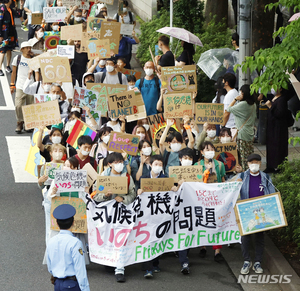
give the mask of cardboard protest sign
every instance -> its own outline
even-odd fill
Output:
[[[110,49],[116,54],[117,54],[119,49],[120,35],[121,23],[117,22],[110,22],[106,21],[108,22],[102,22],[101,26],[100,35],[100,39],[109,39],[110,41]]]
[[[43,16],[46,23],[61,22],[65,22],[65,19],[67,15],[66,12],[67,12],[67,8],[65,7],[43,7]]]
[[[156,147],[159,147],[159,141],[164,130],[166,126],[166,120],[163,113],[158,114],[149,116],[148,117],[148,121],[150,128],[150,132],[152,137],[153,143]],[[172,133],[172,132],[176,131],[180,132],[181,130],[180,120],[179,119],[175,119],[175,122],[169,130],[168,134]]]
[[[141,181],[141,189],[145,192],[149,192],[166,191],[170,191],[171,189],[174,185],[174,179],[172,178],[161,178],[157,179],[149,178],[142,178]]]
[[[73,233],[87,233],[87,227],[86,206],[84,201],[80,198],[59,197],[55,197],[51,199],[51,207],[50,214],[51,212],[50,220],[51,218],[50,224],[51,222],[50,226],[51,230],[60,231],[55,218],[53,217],[53,213],[54,209],[60,205],[65,204],[69,204],[73,206],[76,210],[76,213],[74,217],[74,223],[71,229],[72,234]]]
[[[75,46],[71,45],[58,45],[57,48],[57,56],[62,57],[67,57],[69,59],[74,59],[75,51]]]
[[[215,155],[214,159],[215,159],[223,163],[225,167],[226,172],[231,172],[236,170],[236,165],[238,164],[238,160],[237,145],[234,141],[230,143],[223,143],[215,144]]]
[[[124,116],[132,115],[138,113],[138,111],[135,93],[132,89],[129,91],[122,92],[114,95],[110,95],[108,99],[108,103],[109,107],[110,115],[113,118],[117,118],[121,115],[126,115]]]
[[[129,24],[121,23],[121,30],[120,32],[122,35],[126,35],[131,36],[134,28],[134,24]]]
[[[223,125],[224,123],[224,104],[214,103],[196,103],[196,113],[195,111],[196,117],[196,123],[199,124],[209,123],[210,124],[218,124]]]
[[[105,39],[103,40],[90,40],[88,43],[88,56],[89,60],[97,58],[110,58],[110,43],[109,39]]]
[[[87,83],[86,86],[89,89],[99,92],[99,95],[97,103],[97,111],[100,111],[102,116],[103,116],[107,113],[108,109],[107,101],[109,96],[113,94],[119,94],[117,93],[123,92],[127,90],[127,85],[115,84],[117,85],[98,83]]]
[[[68,9],[70,6],[75,7],[73,6],[78,6],[79,9],[82,9],[89,10],[89,1],[87,0],[62,0],[63,6],[66,6]]]
[[[166,94],[163,96],[164,100],[164,114],[165,118],[183,118],[184,114],[190,117],[193,117],[192,106],[192,93],[178,93],[176,94]]]
[[[46,35],[45,38],[44,45],[44,49],[48,51],[48,50],[52,49],[56,49],[59,44],[60,38],[60,34],[55,34],[51,35]]]
[[[154,64],[155,70],[157,68],[157,64],[155,60],[154,56],[151,49],[150,44],[149,46],[149,50],[151,55],[152,61]]]
[[[87,172],[84,170],[56,170],[54,174],[55,177],[54,181],[56,189],[57,187],[58,192],[62,192],[81,191],[85,191],[85,187],[87,186]]]
[[[92,32],[82,32],[81,46],[80,48],[82,52],[88,52],[88,45],[90,40],[99,40],[100,38],[100,31],[94,31]]]
[[[35,12],[31,14],[31,24],[34,25],[40,25],[42,23],[43,17],[43,13]]]
[[[126,116],[127,123],[128,122],[129,122],[142,119],[147,118],[147,114],[146,109],[143,98],[142,99],[142,95],[140,92],[136,87],[134,90],[136,99],[137,113],[134,113],[136,114]]]
[[[97,179],[97,173],[94,168],[90,163],[86,163],[82,169],[83,171],[84,169],[87,173],[87,181],[88,187],[91,187],[93,184]]]
[[[40,63],[39,58],[46,57],[55,57],[57,52],[57,49],[50,49],[52,50],[47,50],[47,52],[45,52],[33,58],[28,60],[28,65],[31,70],[36,70],[40,68]]]
[[[113,5],[114,1],[115,0],[101,0],[102,3],[105,3],[109,5]]]
[[[100,32],[101,27],[101,23],[104,21],[108,21],[106,19],[95,17],[88,17],[87,22],[87,32],[91,32],[96,31]]]
[[[119,16],[121,14],[123,14],[123,9],[124,7],[123,0],[119,0],[118,5],[118,12]]]
[[[300,83],[296,78],[294,74],[289,74],[290,78],[290,82],[291,82],[294,88],[299,99],[300,99]]]
[[[253,198],[241,200],[236,202],[234,209],[237,221],[241,236],[247,235],[277,228],[284,227],[288,225],[283,204],[280,193],[276,191],[276,193],[260,196]]]
[[[70,39],[75,40],[81,40],[82,36],[83,27],[82,29],[82,23],[81,24],[62,26],[61,29],[61,40],[66,40]]]
[[[197,91],[197,82],[196,69],[196,65],[187,65],[189,66],[178,67],[180,66],[166,67],[162,67],[161,70],[161,78],[162,88],[167,90],[169,94],[170,93],[175,93],[190,92]]]
[[[51,185],[52,182],[55,178],[55,172],[58,170],[62,170],[63,164],[64,163],[58,163],[48,162],[50,163],[46,163],[45,166],[44,174],[48,176],[48,178],[46,182],[43,184],[47,185]]]
[[[41,126],[45,126],[50,125],[61,123],[60,108],[59,110],[58,100],[54,100],[54,101],[45,102],[43,103],[33,104],[22,106],[22,110],[24,119],[25,127],[26,130],[37,128]]]
[[[108,151],[111,151],[123,153],[124,151],[130,155],[134,155],[133,156],[137,155],[138,151],[138,146],[140,137],[137,135],[135,135],[112,131],[110,135],[110,139],[108,143]]]
[[[97,193],[107,193],[108,190],[111,190],[113,194],[127,194],[128,192],[128,180],[127,176],[123,177],[119,176],[118,177],[110,176],[102,176],[98,175],[97,178]]]
[[[66,142],[76,149],[78,149],[78,146],[77,141],[79,137],[83,135],[87,135],[91,137],[92,141],[95,139],[97,132],[95,131],[91,128],[85,123],[78,119],[77,120],[74,126],[69,131],[69,136]]]
[[[128,77],[130,75],[134,75],[136,78],[136,80],[140,79],[142,74],[142,71],[138,71],[129,69],[126,69],[124,68],[119,71]]]
[[[202,166],[195,165],[197,166],[170,166],[169,169],[169,177],[175,178],[174,179],[174,181],[177,182],[183,179],[186,181],[184,182],[203,182],[203,175]]]
[[[72,78],[71,74],[70,65],[69,61],[67,57],[39,57],[41,72],[42,73],[43,81],[44,82],[52,83],[57,81],[66,82],[72,82]]]
[[[58,99],[59,95],[51,94],[36,94],[35,93],[34,98],[35,103],[39,103],[44,102],[53,101]]]

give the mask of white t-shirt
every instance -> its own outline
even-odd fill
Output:
[[[131,24],[130,21],[129,10],[127,13],[123,18],[124,24]],[[134,13],[130,12],[132,13],[132,18],[133,22],[135,21],[135,17]],[[117,19],[117,13],[116,13],[113,18],[114,19],[118,20]],[[119,22],[121,22],[121,18],[119,15]]]
[[[117,132],[121,132],[121,126],[119,122],[117,124],[113,125],[112,126],[111,121],[108,121],[106,124],[107,127],[110,127],[114,130],[113,131]],[[102,127],[104,126],[103,124]]]
[[[231,103],[239,94],[237,90],[236,89],[232,89],[225,95],[224,102],[224,111],[228,108]],[[229,118],[225,126],[225,127],[230,128],[236,127],[235,123],[234,116],[235,115],[231,114],[230,113]]]
[[[19,89],[23,90],[23,86],[25,82],[27,79],[29,70],[28,61],[31,58],[27,58],[22,55],[20,61],[18,68],[17,75],[16,88]],[[17,66],[17,62],[18,56],[15,56],[12,63],[12,66]],[[34,76],[31,76],[32,80],[34,80],[33,77]]]
[[[120,84],[119,80],[118,73],[114,75],[110,75],[107,71],[106,74],[104,81],[103,79],[103,83],[106,84]],[[104,73],[100,72],[95,74],[94,73],[95,83],[101,83],[102,74]],[[122,75],[122,85],[128,85],[127,79],[125,75],[123,73]]]

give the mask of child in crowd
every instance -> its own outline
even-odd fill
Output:
[[[221,143],[228,143],[232,142],[232,136],[230,128],[223,127],[220,131],[220,133],[219,138]]]
[[[135,88],[136,78],[134,75],[130,75],[128,76],[127,77],[128,85],[128,89],[131,90],[133,90]]]
[[[120,72],[122,72],[122,68],[123,70],[126,65],[126,61],[125,58],[118,58],[117,61],[117,70]]]
[[[77,141],[79,150],[77,155],[75,155],[79,162],[79,169],[81,169],[83,168],[85,164],[90,163],[94,168],[96,172],[97,170],[97,164],[95,159],[89,155],[92,148],[93,143],[91,138],[90,136],[82,135],[84,136],[80,136]]]
[[[125,119],[125,115],[121,115],[117,118],[115,118],[109,117],[110,120],[106,123],[101,126],[105,126],[110,127],[114,130],[112,131],[121,132],[125,133],[125,127],[126,123]]]

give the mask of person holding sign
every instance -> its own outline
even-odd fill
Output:
[[[94,168],[96,172],[97,170],[97,165],[96,160],[92,157],[90,157],[90,153],[93,143],[93,142],[90,136],[84,135],[83,135],[79,137],[77,142],[78,144],[79,151],[77,155],[75,155],[75,156],[79,162],[80,168],[81,169],[83,168],[85,164],[90,163]]]
[[[212,124],[204,123],[203,128],[203,130],[200,135],[198,135],[196,142],[196,148],[199,149],[200,145],[205,141],[209,141],[214,144],[216,144],[220,142],[218,136],[216,136],[216,132],[217,132],[215,124]]]
[[[71,231],[71,229],[74,223],[74,216],[76,212],[75,208],[69,204],[62,204],[53,210],[53,215],[60,229],[60,233],[49,240],[46,251],[47,255],[48,272],[52,275],[51,282],[55,285],[54,290],[66,290],[68,289],[86,291],[90,291],[85,265],[83,253],[83,246],[80,240],[74,237]]]
[[[261,164],[261,156],[257,154],[252,154],[247,157],[248,166],[248,170],[239,174],[239,179],[236,181],[243,181],[242,187],[240,193],[241,200],[257,197],[269,194],[276,193],[275,188],[270,177],[265,173],[260,170]],[[255,262],[253,266],[253,270],[259,274],[264,272],[261,266],[264,248],[264,232],[259,232],[249,235],[245,235],[241,237],[241,246],[242,252],[244,259],[244,263],[242,268],[240,272],[244,275],[249,273],[250,269],[252,265],[250,254],[250,246],[252,237],[254,236],[255,242]]]
[[[114,199],[118,202],[121,202],[127,205],[131,203],[135,199],[136,195],[135,189],[134,182],[131,176],[127,172],[126,167],[124,167],[124,159],[121,153],[113,152],[107,156],[107,160],[109,167],[100,176],[116,176],[127,177],[128,181],[128,193],[120,196],[112,193],[111,189],[106,193],[99,193],[97,195],[95,190],[91,195],[91,198],[98,202],[108,201]],[[116,280],[121,283],[126,281],[124,273],[125,271],[124,265],[117,264],[115,271]]]
[[[170,51],[169,44],[170,40],[169,37],[168,37],[164,35],[159,36],[158,45],[159,50],[163,52],[163,55],[161,55],[155,56],[155,61],[157,65],[158,63],[157,69],[160,73],[161,70],[161,67],[166,67],[175,66],[175,61],[173,53]]]

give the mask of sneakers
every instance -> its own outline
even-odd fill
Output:
[[[207,250],[204,248],[202,248],[199,253],[199,257],[201,258],[205,258],[206,256]]]
[[[154,274],[155,273],[159,273],[161,270],[158,266],[154,266],[153,269]]]
[[[11,70],[10,66],[7,66],[6,68],[6,72],[10,74],[12,73],[12,68]]]
[[[252,265],[252,262],[246,261],[244,261],[244,264],[240,272],[242,275],[246,275],[249,274],[250,269]]]
[[[224,261],[225,260],[222,254],[221,253],[217,253],[214,257],[214,259],[216,262],[220,262],[219,263]]]
[[[186,263],[184,263],[181,270],[181,273],[185,275],[190,273],[189,270],[189,265]]]
[[[0,76],[4,76],[4,74],[2,70],[0,70]]]
[[[260,262],[255,262],[253,266],[253,270],[256,272],[254,273],[261,274],[263,273],[263,270],[261,266]]]
[[[126,281],[125,276],[125,275],[120,273],[115,275],[116,279],[116,281],[122,283]]]
[[[24,31],[28,31],[28,29],[25,25],[21,25],[21,29]]]
[[[149,271],[147,270],[144,276],[144,278],[149,279],[153,278],[153,274],[152,271]]]

